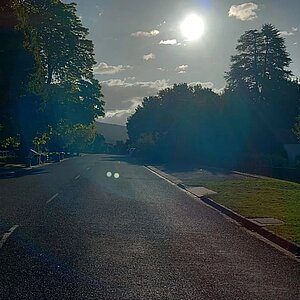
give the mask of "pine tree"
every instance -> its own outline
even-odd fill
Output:
[[[251,99],[256,100],[263,99],[265,93],[268,93],[268,90],[276,88],[284,81],[289,80],[292,74],[287,68],[289,67],[291,60],[286,50],[284,39],[280,36],[280,32],[272,24],[265,24],[260,31],[256,30],[250,30],[245,32],[240,38],[236,48],[237,54],[231,57],[231,64],[229,72],[227,72],[225,76],[229,90],[237,90],[246,94],[248,93]]]

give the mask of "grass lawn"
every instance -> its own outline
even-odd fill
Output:
[[[185,176],[184,183],[188,185],[196,185],[206,187],[219,193],[209,197],[217,202],[227,207],[248,218],[263,217],[271,217],[281,220],[286,224],[282,225],[267,226],[268,229],[294,242],[300,244],[300,184],[280,180],[269,178],[253,178],[241,176],[240,177],[216,178],[214,180],[212,176],[200,178],[196,176]]]
[[[288,239],[289,240],[300,244],[300,184],[274,179],[260,179],[248,178],[250,179],[233,180],[229,180],[218,182],[206,181],[206,187],[215,191],[219,194],[211,196],[212,199],[225,206],[248,218],[269,217],[275,218],[284,222],[284,225],[267,226],[268,229]]]

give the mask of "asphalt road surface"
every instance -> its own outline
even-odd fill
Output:
[[[143,167],[129,162],[124,157],[97,155],[88,155],[33,170],[15,177],[0,178],[0,299],[214,299],[300,299],[300,263],[252,235],[236,224]]]

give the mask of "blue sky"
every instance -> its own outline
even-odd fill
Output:
[[[146,96],[154,95],[161,89],[178,82],[201,83],[218,91],[225,86],[224,74],[229,68],[230,56],[235,54],[235,47],[238,39],[243,32],[250,29],[259,29],[264,23],[270,23],[280,30],[286,41],[287,50],[291,55],[293,61],[291,68],[295,76],[300,76],[300,20],[299,16],[300,0],[265,0],[250,2],[222,0],[74,0],[78,5],[78,13],[81,17],[84,25],[90,29],[90,39],[94,41],[96,58],[95,75],[102,85],[106,103],[106,115],[105,122],[125,125],[128,116],[134,112],[135,108],[142,100]],[[201,38],[196,41],[186,41],[180,30],[180,25],[187,15],[192,13],[200,15],[204,23],[204,33]]]

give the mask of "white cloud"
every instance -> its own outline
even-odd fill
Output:
[[[135,81],[136,79],[136,77],[126,77],[125,80],[128,81]]]
[[[167,70],[166,69],[159,67],[156,69],[163,72]]]
[[[152,60],[156,58],[155,54],[154,53],[151,53],[144,55],[143,58],[145,61]]]
[[[206,88],[210,89],[217,94],[220,95],[224,92],[225,88],[225,86],[220,88],[216,88],[214,87],[214,83],[213,83],[209,81],[207,82],[193,82],[189,83],[189,86],[195,86],[200,85],[203,87],[201,88]]]
[[[172,39],[168,40],[161,40],[159,44],[162,45],[176,45],[177,44],[177,40],[175,39]]]
[[[150,31],[151,32],[140,31],[132,33],[131,32],[131,36],[136,37],[153,37],[159,35],[160,31],[159,33],[159,30],[155,30],[157,29]]]
[[[299,28],[297,27],[292,27],[292,31],[295,32],[299,31]]]
[[[143,98],[148,96],[155,95],[161,90],[166,88],[170,86],[169,81],[164,79],[153,81],[137,81],[133,82],[127,78],[123,79],[112,79],[101,82],[102,90],[105,97],[105,106],[106,116],[103,121],[107,122],[121,124],[125,125],[127,119],[134,111],[137,106],[142,103]]]
[[[227,87],[224,86],[218,89],[216,88],[211,89],[214,90],[212,91],[219,95],[221,95],[225,92],[225,88]]]
[[[178,66],[175,70],[178,71],[179,74],[183,74],[186,73],[186,72],[189,67],[188,65],[182,65]]]
[[[204,88],[207,88],[212,89],[214,86],[215,85],[211,82],[193,82],[189,83],[189,86],[194,86],[201,85],[203,89]]]
[[[115,87],[122,86],[123,88],[134,87],[138,87],[154,89],[154,91],[158,91],[161,89],[163,89],[169,86],[169,85],[168,81],[164,79],[160,80],[152,81],[139,81],[131,83],[133,82],[128,82],[127,78],[126,78],[122,80],[120,79],[112,79],[104,81],[101,81],[101,85],[106,85],[110,87]]]
[[[126,79],[123,80],[119,79],[109,79],[111,80],[101,81],[101,85],[105,85],[109,87],[123,86],[125,85],[125,81]]]
[[[279,34],[281,37],[293,36],[294,34],[294,32],[282,31],[280,31]]]
[[[229,14],[230,17],[234,17],[242,21],[248,21],[253,20],[258,17],[256,12],[258,9],[258,5],[254,3],[250,2],[248,3],[246,3],[238,5],[233,5],[230,7]]]
[[[119,118],[120,118],[127,114],[130,114],[134,112],[130,109],[124,110],[120,110],[116,109],[118,110],[110,110],[106,111],[105,116],[106,121],[109,121],[106,119]]]
[[[133,67],[128,65],[119,65],[115,66],[106,64],[108,63],[102,62],[98,65],[99,66],[93,68],[93,70],[94,74],[98,75],[111,74],[115,74],[126,70],[133,69]]]
[[[120,123],[120,120],[124,119],[125,121],[128,117],[128,116],[132,115],[137,107],[142,104],[143,98],[144,97],[135,97],[126,102],[129,106],[130,104],[129,108],[125,109],[120,109],[108,110],[106,111],[104,120],[107,122],[115,122],[115,120],[119,120],[116,122]],[[125,124],[123,121],[121,124]]]

